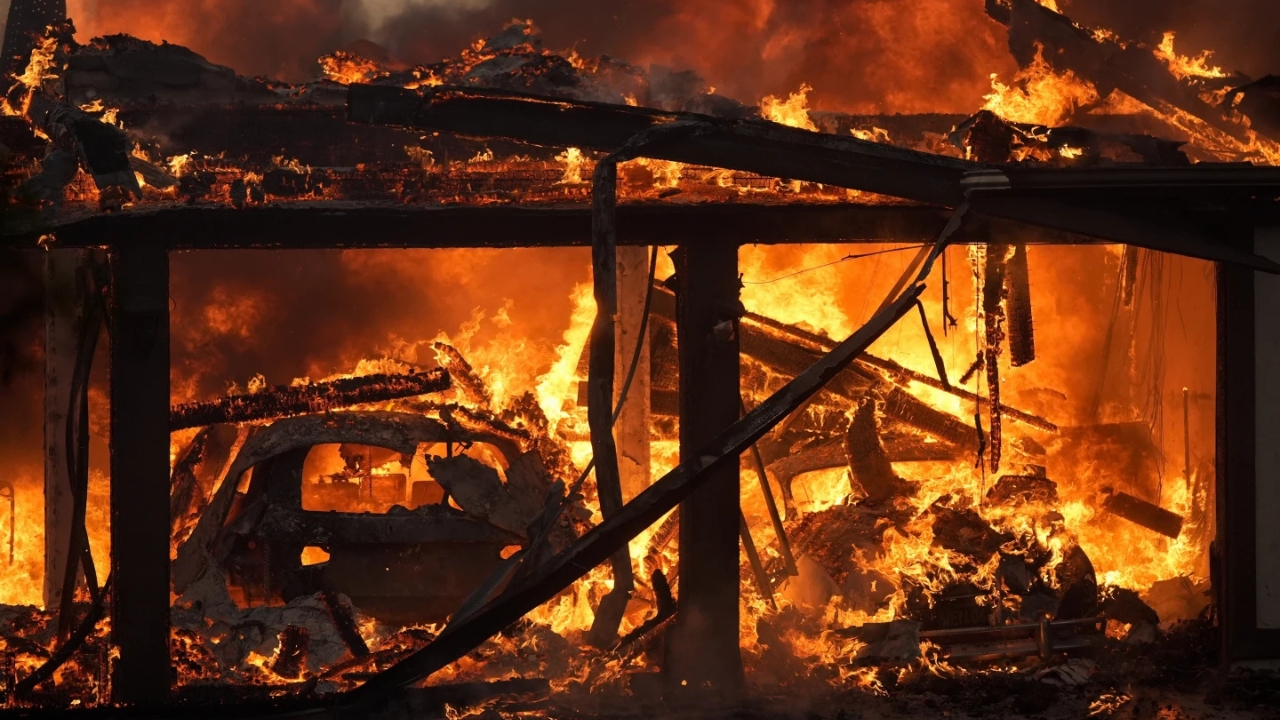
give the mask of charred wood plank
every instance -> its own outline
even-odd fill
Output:
[[[1181,516],[1125,492],[1117,491],[1107,496],[1102,503],[1102,508],[1109,512],[1148,529],[1174,539],[1178,538],[1181,532],[1183,521]]]
[[[605,560],[672,509],[712,477],[717,469],[736,465],[739,456],[869,346],[911,309],[925,286],[916,285],[798,377],[727,428],[625,506],[619,513],[590,531],[567,550],[556,555],[527,580],[509,589],[462,624],[448,627],[435,641],[361,686],[347,697],[348,704],[374,703],[390,692],[409,686],[443,668],[546,601]]]
[[[429,371],[403,375],[377,374],[298,386],[280,385],[256,393],[226,397],[214,401],[189,403],[175,406],[169,411],[169,427],[171,431],[216,424],[265,420],[300,414],[325,412],[355,405],[443,392],[452,386],[450,373],[442,368]]]
[[[433,345],[439,365],[447,371],[452,381],[462,392],[470,403],[478,407],[489,410],[492,400],[492,395],[483,380],[475,371],[473,367],[455,347],[437,340]]]

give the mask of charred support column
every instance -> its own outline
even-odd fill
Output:
[[[112,277],[111,364],[111,554],[114,591],[112,607],[112,637],[119,650],[113,683],[115,702],[148,706],[167,701],[172,677],[168,649],[169,620],[169,315],[167,250],[156,246],[141,247],[124,242],[114,247],[110,256]]]
[[[730,697],[742,690],[743,672],[739,643],[739,465],[735,462],[715,471],[714,477],[680,505],[678,619],[666,645],[666,670],[673,689],[685,687],[703,694],[707,688]],[[680,456],[683,463],[739,418],[740,403],[738,318],[744,313],[740,302],[736,244],[697,244],[684,245],[675,253],[677,285],[677,337],[680,365]]]
[[[628,501],[649,485],[650,477],[650,378],[649,345],[647,339],[642,347],[632,383],[615,427],[620,477],[624,499]],[[624,246],[616,248],[618,298],[614,374],[615,407],[633,359],[642,324],[648,281],[649,249],[642,246]]]
[[[60,608],[72,534],[73,499],[67,442],[69,414],[77,345],[84,313],[78,290],[78,272],[88,251],[82,250],[50,250],[44,259],[45,325],[44,445],[45,548],[44,601],[46,608]]]

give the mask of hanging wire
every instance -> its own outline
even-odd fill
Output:
[[[926,245],[912,245],[862,253],[850,254],[835,260],[815,266],[801,269],[772,279],[761,281],[742,280],[745,285],[765,285],[794,277],[806,273],[835,265],[847,261],[908,250],[918,250]]]

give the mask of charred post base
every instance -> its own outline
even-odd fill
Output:
[[[738,630],[739,604],[739,477],[737,463],[727,465],[680,506],[678,617],[667,643],[664,669],[673,693],[684,687],[704,695],[708,690],[728,697],[739,693],[744,682]],[[676,253],[678,346],[680,362],[680,450],[682,462],[692,460],[691,456],[739,418],[740,403],[738,319],[741,315],[736,245],[686,245]]]

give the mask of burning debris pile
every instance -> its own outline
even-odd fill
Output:
[[[920,253],[853,352],[848,318],[813,312],[828,296],[781,300],[759,281],[715,330],[740,344],[743,412],[778,413],[768,432],[707,463],[741,453],[742,492],[741,643],[750,682],[765,691],[826,688],[882,694],[973,677],[1021,694],[1044,685],[1089,688],[1100,715],[1126,703],[1107,664],[1182,642],[1208,623],[1207,558],[1213,531],[1213,462],[1191,463],[1190,419],[1183,414],[1187,459],[1180,474],[1165,472],[1163,374],[1131,383],[1155,399],[1107,395],[1105,384],[1163,353],[1164,324],[1138,311],[1166,290],[1157,252],[1103,248],[1094,259],[1118,277],[1104,345],[1099,373],[1045,363],[1074,351],[1064,309],[1032,303],[1034,262],[1063,259],[1017,240],[949,254],[972,271],[972,293],[954,294],[944,252],[942,302],[900,292],[929,252]],[[1229,77],[1173,53],[1172,39],[1155,50],[1086,31],[1036,2],[988,2],[1024,68],[1011,86],[995,82],[985,107],[970,117],[864,117],[808,110],[806,91],[749,106],[716,94],[693,74],[547,52],[530,24],[516,24],[447,61],[395,71],[345,52],[320,58],[325,78],[301,87],[242,77],[183,48],[116,36],[78,43],[69,24],[51,28],[6,96],[0,127],[8,189],[5,233],[39,232],[87,215],[179,207],[548,204],[589,200],[593,173],[616,138],[667,124],[685,130],[671,154],[725,158],[738,143],[781,143],[802,134],[812,156],[779,160],[796,168],[856,150],[924,162],[936,183],[910,200],[674,158],[629,160],[618,168],[622,201],[949,205],[964,173],[981,165],[1080,167],[1277,159],[1268,82]],[[171,651],[183,699],[313,696],[350,689],[443,645],[431,684],[471,683],[472,698],[562,690],[647,692],[661,677],[664,635],[679,615],[678,514],[620,515],[591,474],[587,332],[596,309],[581,291],[565,346],[534,388],[496,387],[499,371],[475,368],[461,347],[436,341],[435,369],[408,367],[269,387],[257,377],[246,393],[171,408]],[[0,610],[7,701],[69,705],[103,703],[110,685],[103,621],[111,584],[87,578],[78,605]],[[680,412],[676,298],[663,282],[649,285],[646,306],[653,478],[673,467]],[[634,588],[617,596],[613,568],[577,557],[612,541],[629,548]],[[463,649],[448,644],[474,621],[500,616],[504,601],[536,608]],[[915,339],[869,347],[895,321],[913,325]],[[812,396],[779,409],[797,383],[810,383]],[[840,372],[814,372],[838,353],[849,355]],[[1129,367],[1109,369],[1113,336]],[[544,142],[579,132],[593,143]]]

